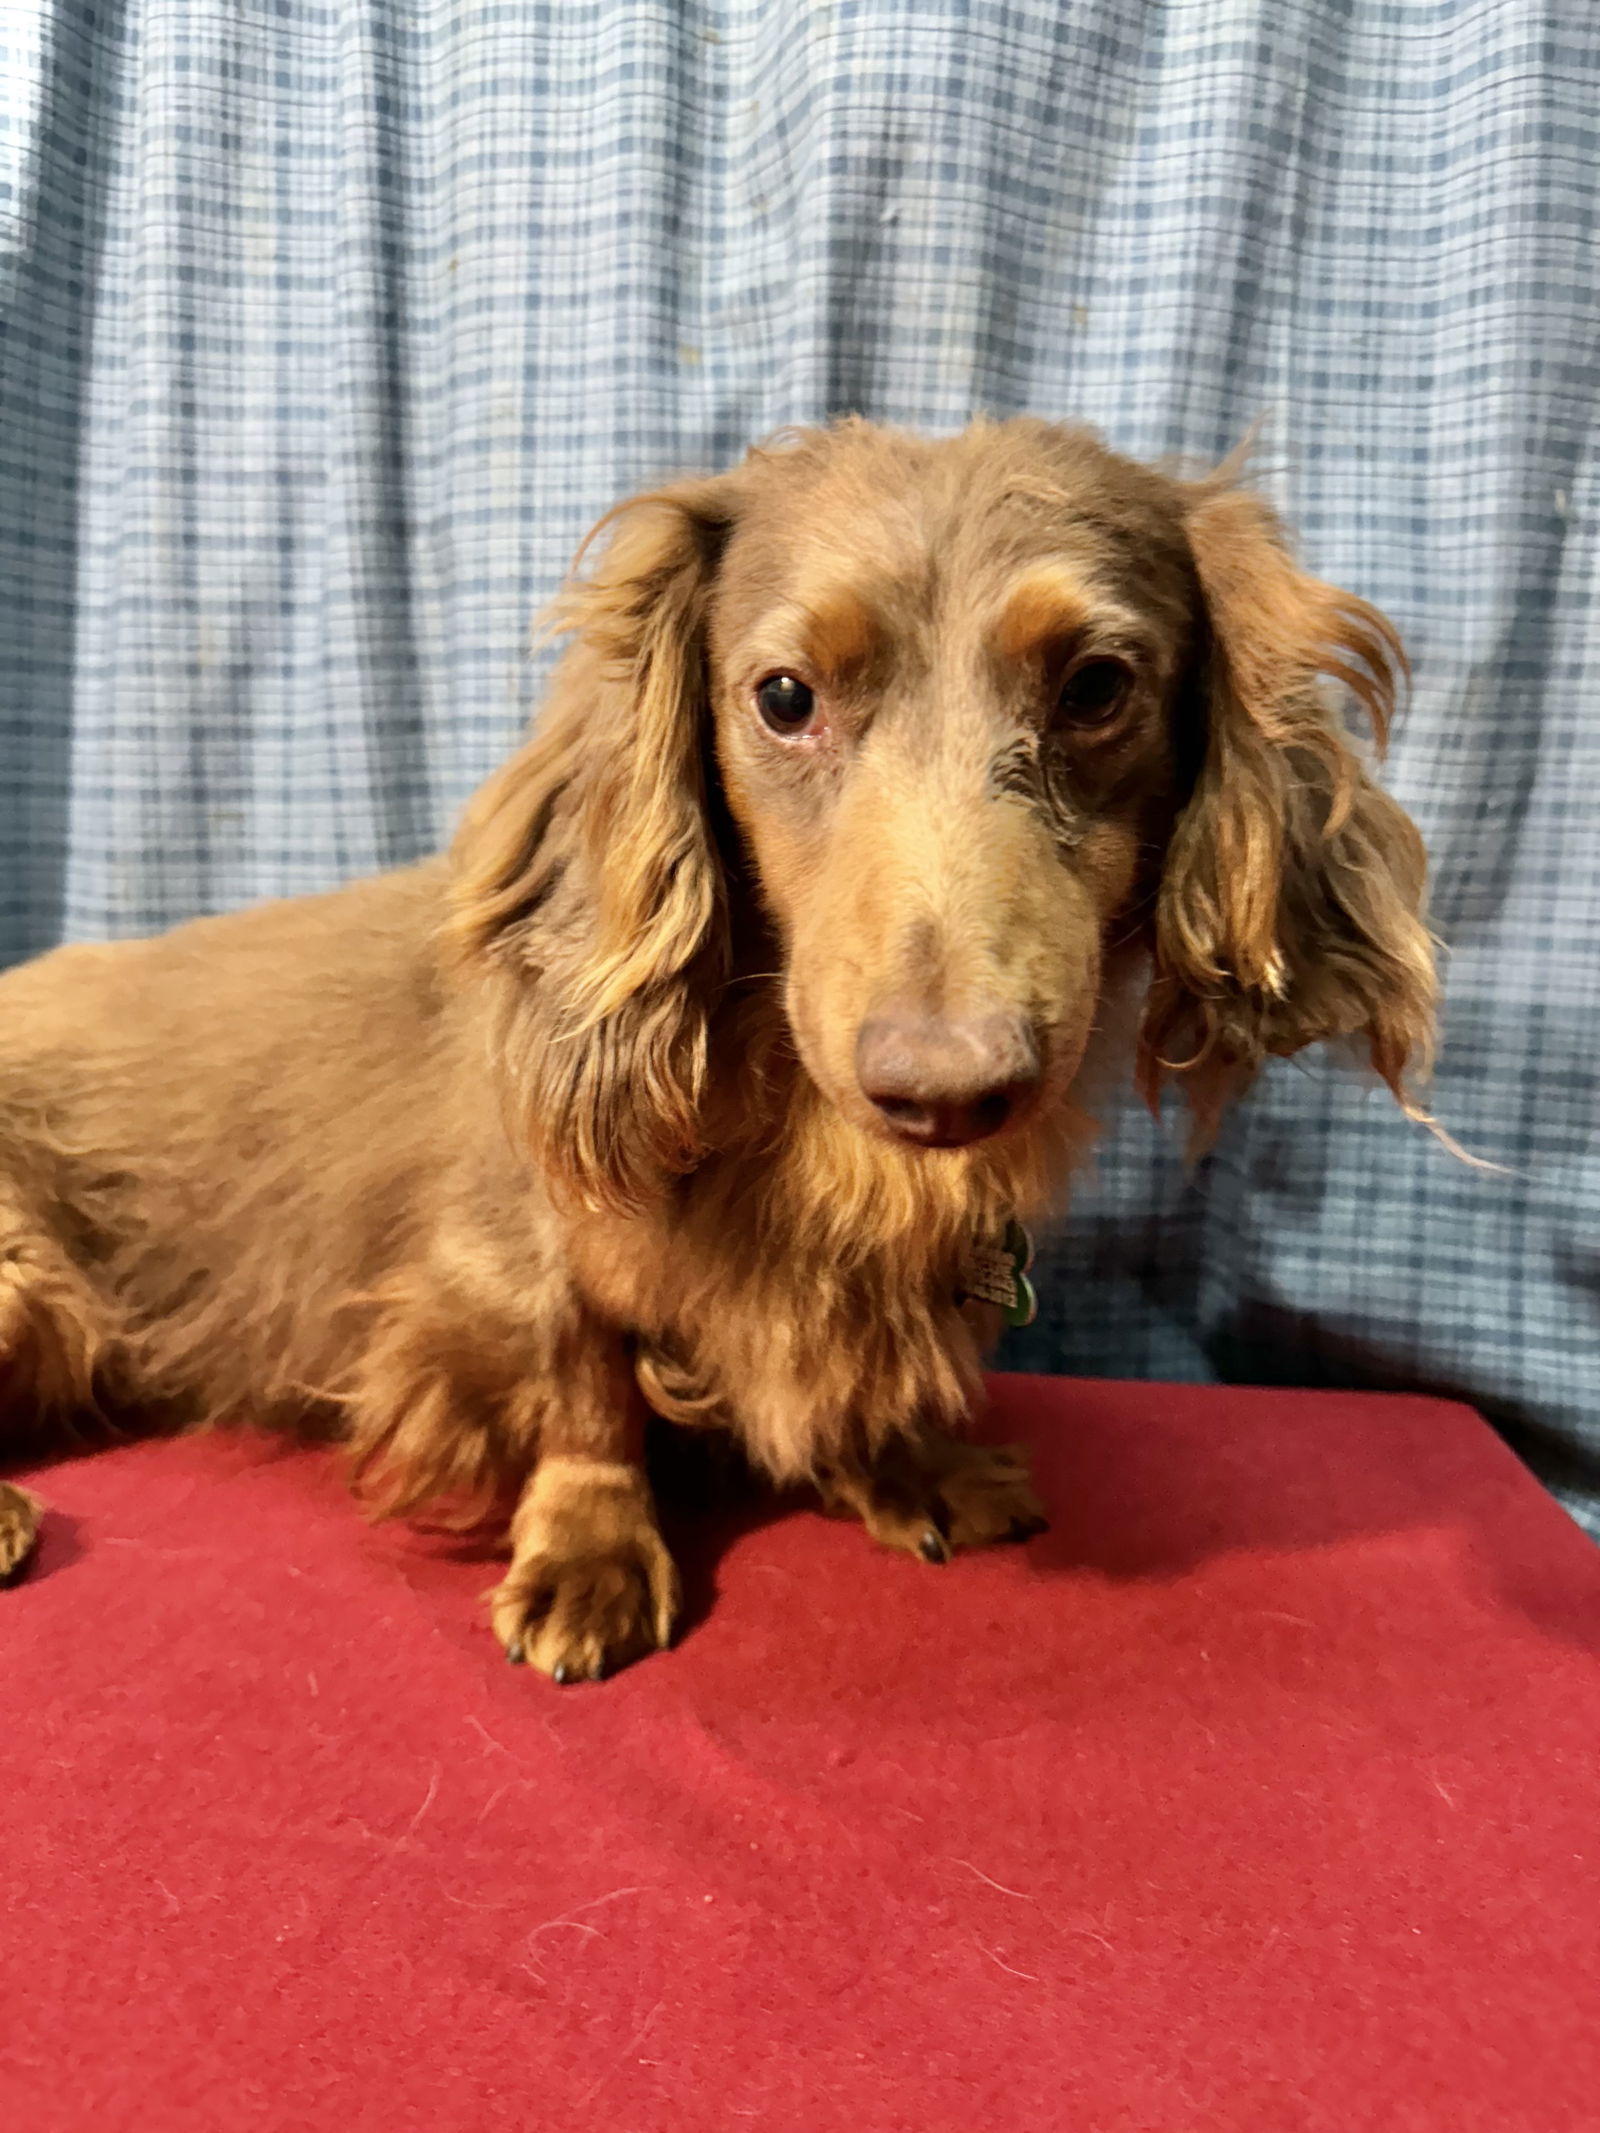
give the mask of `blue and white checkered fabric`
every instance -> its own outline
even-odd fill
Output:
[[[1265,416],[1267,478],[1317,570],[1380,601],[1407,634],[1419,680],[1391,777],[1430,837],[1451,967],[1437,1110],[1457,1137],[1513,1174],[1475,1174],[1320,1061],[1276,1070],[1193,1179],[1148,1122],[1121,1123],[1044,1282],[1044,1317],[1013,1358],[1087,1370],[1427,1384],[1474,1398],[1600,1532],[1600,428],[1596,425],[1600,180],[1600,8],[1575,0],[629,0],[10,0],[0,17],[0,910],[7,955],[327,883],[430,845],[518,727],[536,685],[524,635],[585,524],[616,496],[669,470],[728,460],[753,434],[844,408],[944,428],[979,408],[1087,416],[1133,454],[1217,454]]]

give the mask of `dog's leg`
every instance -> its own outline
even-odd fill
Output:
[[[895,1438],[874,1456],[833,1464],[818,1479],[825,1506],[838,1513],[857,1516],[879,1544],[915,1553],[931,1563],[945,1563],[955,1549],[1030,1538],[1049,1524],[1043,1506],[1031,1486],[1026,1455],[1015,1447],[990,1447],[966,1442],[932,1429],[916,1436]]]
[[[539,1460],[519,1502],[511,1525],[512,1562],[491,1598],[492,1624],[509,1658],[530,1663],[560,1683],[597,1679],[669,1643],[680,1600],[677,1570],[660,1534],[643,1462],[644,1409],[628,1359],[615,1337],[602,1337],[562,1380],[560,1415],[541,1426]]]
[[[659,1534],[643,1463],[645,1409],[625,1341],[557,1276],[520,1281],[482,1245],[474,1256],[401,1270],[388,1284],[346,1402],[355,1479],[378,1515],[403,1515],[434,1503],[468,1523],[503,1506],[508,1489],[520,1490],[509,1528],[511,1565],[489,1598],[492,1627],[508,1655],[563,1680],[594,1679],[668,1642],[679,1600],[675,1568]],[[476,1284],[459,1279],[464,1261]]]
[[[0,1482],[0,1584],[7,1582],[20,1570],[33,1548],[40,1521],[41,1507],[37,1499],[13,1484]]]
[[[0,1185],[0,1371],[10,1414],[25,1410],[32,1418],[53,1413],[63,1415],[93,1405],[95,1371],[110,1332],[89,1283],[8,1181]],[[0,1481],[0,1585],[16,1577],[33,1550],[44,1509],[38,1499],[15,1485]],[[0,1415],[0,1439],[8,1434],[5,1417]]]

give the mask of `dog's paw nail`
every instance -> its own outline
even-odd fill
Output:
[[[559,1686],[566,1686],[574,1677],[565,1663],[561,1662],[556,1665],[552,1672],[552,1681]]]
[[[936,1529],[930,1527],[923,1532],[918,1544],[919,1552],[925,1561],[931,1564],[941,1565],[947,1562],[949,1552],[946,1542]]]
[[[507,1643],[505,1650],[505,1655],[508,1662],[513,1665],[523,1664],[524,1656],[521,1640],[514,1638]]]

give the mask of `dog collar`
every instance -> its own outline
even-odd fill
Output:
[[[1026,1228],[1015,1218],[1008,1221],[1001,1239],[974,1238],[963,1266],[957,1301],[978,1300],[998,1308],[1007,1327],[1024,1327],[1034,1322],[1038,1299],[1028,1275],[1034,1260],[1034,1246]]]

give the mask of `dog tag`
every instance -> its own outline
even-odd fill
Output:
[[[962,1297],[978,1299],[999,1309],[1007,1326],[1022,1327],[1032,1323],[1037,1311],[1036,1293],[1028,1277],[1034,1258],[1033,1243],[1025,1227],[1014,1219],[1009,1222],[1003,1237],[999,1242],[974,1241],[962,1273]]]

